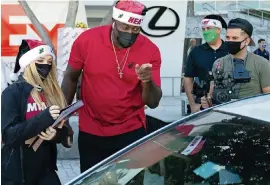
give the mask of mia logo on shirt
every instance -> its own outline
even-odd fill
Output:
[[[45,109],[46,109],[46,105],[43,101],[41,104],[42,105],[35,103],[28,103],[27,106],[27,112],[30,112],[41,111]]]

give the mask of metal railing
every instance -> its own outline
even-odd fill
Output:
[[[241,9],[240,12],[248,15],[249,16],[253,16],[259,18],[263,20],[267,20],[270,21],[270,13],[267,11],[260,10],[250,9]]]
[[[217,9],[216,7],[218,2],[216,0],[214,6],[213,5],[213,4],[208,2],[202,3],[202,9],[205,11],[200,12],[199,10],[199,14],[196,14],[195,8],[194,7],[196,3],[193,4],[193,9],[194,15],[198,15],[202,13],[206,15],[207,14],[226,14],[229,12],[234,11],[244,13],[253,16],[268,20],[270,20],[270,12],[265,10],[260,10],[264,8],[263,7],[257,8],[259,9],[253,9],[255,8],[247,5],[245,5],[237,1],[231,3],[225,7],[224,5],[224,10]],[[205,12],[205,13],[202,12],[206,11]],[[189,6],[191,6],[190,4]]]

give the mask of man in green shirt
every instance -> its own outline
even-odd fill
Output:
[[[208,97],[202,97],[202,107],[207,108],[213,104],[215,104],[215,102],[212,103],[213,98],[217,100],[217,97],[213,97],[214,94],[216,96],[218,88],[218,79],[223,78],[221,81],[228,89],[229,99],[237,99],[260,94],[265,93],[270,93],[270,63],[266,59],[259,56],[253,53],[247,51],[247,46],[254,46],[255,44],[251,38],[253,30],[253,27],[247,20],[239,18],[230,20],[226,35],[226,43],[230,54],[223,57],[215,61],[212,71],[214,79],[212,83]],[[240,61],[240,66],[242,60],[244,68],[249,72],[250,77],[250,81],[245,83],[239,82],[235,82],[233,79],[233,74],[236,63],[235,60]]]

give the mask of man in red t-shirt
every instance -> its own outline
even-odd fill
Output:
[[[62,86],[63,91],[69,104],[73,101],[78,79],[82,71],[81,98],[85,105],[79,112],[79,137],[78,141],[81,167],[82,172],[142,137],[146,134],[146,119],[144,111],[145,104],[150,108],[157,108],[162,95],[160,75],[161,59],[160,52],[157,46],[146,37],[140,34],[140,29],[147,9],[144,5],[136,1],[131,0],[119,1],[113,8],[113,24],[90,29],[82,33],[74,42],[71,52],[69,61],[63,81]]]

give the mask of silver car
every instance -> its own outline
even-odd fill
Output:
[[[226,185],[230,184],[253,185],[270,185],[270,94],[267,94],[228,103],[191,115],[162,128],[155,132],[141,139],[96,165],[67,184],[70,185]]]

